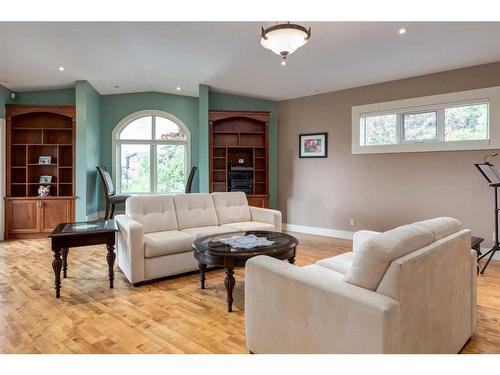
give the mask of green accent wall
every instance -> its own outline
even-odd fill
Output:
[[[113,130],[121,120],[132,113],[144,110],[158,110],[170,113],[180,119],[191,132],[191,164],[197,166],[199,162],[199,149],[201,140],[199,136],[198,115],[198,98],[194,97],[184,96],[155,92],[145,92],[141,93],[121,94],[106,95],[101,96],[100,128],[101,142],[101,163],[111,172],[114,168],[112,161],[112,134]],[[193,182],[193,192],[199,192],[199,174],[197,173]],[[100,200],[99,205],[99,209],[104,208],[104,201]]]
[[[38,91],[16,92],[16,99],[10,102],[11,104],[38,105],[75,105],[76,101],[75,92],[75,88],[71,88],[67,89],[46,90]]]
[[[209,152],[208,141],[209,137],[208,126],[209,118],[208,114],[209,110],[209,87],[206,85],[199,85],[199,96],[198,100],[199,116],[199,163],[198,167],[199,183],[199,192],[209,192]]]
[[[86,81],[77,81],[75,85],[76,111],[77,122],[76,137],[76,193],[77,197],[76,204],[76,218],[78,221],[85,220],[87,215],[94,213],[98,211],[99,192],[99,182],[97,178],[96,166],[100,164],[101,159],[100,118],[100,94]]]
[[[5,118],[5,104],[9,104],[10,100],[11,91],[5,87],[1,85],[0,86],[0,118]],[[0,199],[2,199],[1,196]]]
[[[277,170],[278,166],[277,159],[278,135],[278,102],[246,97],[220,93],[210,92],[209,97],[209,110],[226,110],[249,111],[270,111],[269,128],[269,170],[270,208],[277,208]],[[208,144],[208,136],[206,141]]]

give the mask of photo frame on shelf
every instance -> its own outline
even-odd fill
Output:
[[[328,146],[328,133],[315,133],[299,134],[299,158],[327,158]]]
[[[51,164],[52,160],[51,156],[39,156],[39,164]]]
[[[52,176],[44,175],[40,176],[40,178],[39,183],[42,184],[50,184],[52,181]]]

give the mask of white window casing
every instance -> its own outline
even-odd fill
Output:
[[[393,101],[356,106],[352,106],[352,154],[400,153],[413,152],[473,150],[500,149],[500,126],[495,124],[500,124],[500,86],[488,88],[472,90]],[[476,140],[445,141],[445,109],[480,104],[488,104],[486,139]],[[390,114],[397,114],[396,144],[365,145],[365,134],[362,119],[366,117]],[[403,114],[423,113],[421,112],[437,112],[437,138],[417,141],[404,141]]]

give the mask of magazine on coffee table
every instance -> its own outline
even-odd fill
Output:
[[[234,248],[247,250],[250,249],[265,246],[269,246],[274,244],[274,241],[271,241],[264,237],[258,237],[252,234],[244,236],[234,236],[230,238],[226,239],[221,239],[220,242],[224,244],[228,245]]]

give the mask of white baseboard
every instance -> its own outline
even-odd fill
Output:
[[[294,224],[284,223],[283,225],[283,229],[289,231],[310,234],[335,238],[352,240],[354,232],[350,231],[339,230],[326,228],[314,227],[298,225]]]
[[[87,215],[86,218],[87,221],[91,221],[100,219],[104,218],[105,214],[105,211],[99,211]],[[119,214],[124,214],[124,211],[120,210],[116,210],[114,214],[114,216],[118,215]]]
[[[500,260],[500,252],[497,251],[493,257],[492,259],[495,260]],[[483,254],[487,253],[490,249],[491,248],[481,247],[481,253]],[[483,260],[481,262],[486,260],[484,257]]]

